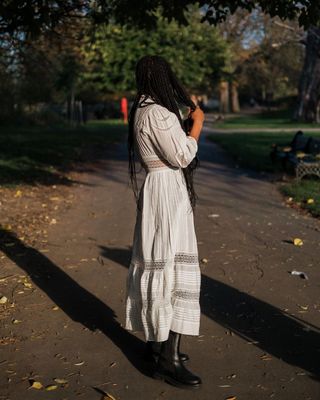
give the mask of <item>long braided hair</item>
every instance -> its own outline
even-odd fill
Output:
[[[139,105],[139,101],[142,95],[152,99],[154,103],[158,104],[165,107],[170,111],[176,114],[183,130],[187,133],[187,129],[181,117],[178,106],[179,105],[190,107],[191,110],[195,110],[196,106],[182,85],[173,72],[168,62],[162,56],[144,56],[138,62],[136,66],[136,78],[137,92],[129,114],[129,130],[128,141],[129,163],[129,171],[130,179],[136,200],[138,200],[138,190],[136,174],[134,141],[134,121],[135,113]],[[198,158],[196,157],[183,171],[191,204],[194,209],[197,197],[194,189],[193,180],[193,174],[198,164]]]

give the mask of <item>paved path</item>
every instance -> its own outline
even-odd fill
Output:
[[[238,400],[288,399],[293,400],[318,400],[320,395],[320,291],[320,223],[285,206],[275,186],[257,174],[241,169],[236,169],[221,151],[203,137],[200,149],[201,166],[196,175],[199,200],[195,216],[200,258],[209,260],[202,264],[201,336],[184,338],[183,348],[191,357],[190,368],[203,378],[203,387],[197,392],[178,389],[150,378],[150,371],[139,358],[143,350],[143,336],[130,334],[123,329],[124,315],[124,290],[135,217],[135,207],[131,191],[128,187],[125,146],[120,145],[111,149],[100,167],[80,176],[84,184],[74,189],[77,200],[72,208],[50,227],[48,245],[38,249],[25,248],[20,240],[9,237],[14,246],[1,246],[8,259],[7,272],[29,275],[35,289],[32,296],[18,296],[15,317],[22,322],[14,325],[4,320],[5,335],[13,337],[12,343],[2,347],[0,365],[2,377],[0,399],[20,400],[42,399],[101,399],[101,390],[110,393],[118,400],[158,399],[185,400],[191,399],[220,400],[233,396]],[[66,379],[68,384],[60,384],[54,392],[28,388],[30,376],[45,385],[54,384],[53,378]],[[288,273],[295,268],[308,274],[310,280],[304,280]],[[294,236],[303,239],[304,245],[296,248],[289,242]]]

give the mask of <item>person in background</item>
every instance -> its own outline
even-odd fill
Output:
[[[121,100],[121,112],[123,116],[123,120],[126,125],[128,122],[128,101],[126,97],[122,97]]]

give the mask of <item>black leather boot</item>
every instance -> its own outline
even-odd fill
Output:
[[[147,340],[146,347],[144,357],[146,361],[151,362],[157,362],[160,354],[162,342],[148,341]],[[178,350],[179,351],[179,355],[182,362],[185,362],[189,360],[189,356],[187,354],[183,353],[180,352],[180,346]]]
[[[170,331],[169,334],[168,340],[162,343],[161,350],[156,368],[153,376],[157,379],[164,380],[169,383],[178,387],[191,389],[195,389],[199,388],[202,382],[200,378],[188,370],[181,361],[178,351],[181,337],[181,335],[175,332]]]

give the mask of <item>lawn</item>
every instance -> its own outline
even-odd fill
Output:
[[[56,182],[66,183],[62,174],[72,169],[72,165],[77,162],[85,161],[89,149],[95,148],[103,148],[103,146],[117,141],[122,141],[126,135],[127,128],[122,122],[114,120],[107,121],[95,121],[89,122],[84,126],[72,128],[68,126],[46,127],[0,127],[0,185],[15,185],[21,183],[28,183],[32,184],[36,183],[49,184]]]
[[[300,123],[292,121],[292,110],[277,110],[275,111],[265,112],[253,114],[243,114],[226,118],[224,122],[220,122],[214,123],[214,128],[223,129],[243,129],[252,128],[256,129],[263,128],[274,128],[278,129],[285,128],[294,128],[298,130],[301,128],[320,128],[320,124]]]
[[[208,138],[217,143],[233,156],[236,162],[241,166],[250,168],[258,171],[275,172],[275,169],[271,162],[270,156],[271,146],[274,142],[280,145],[286,145],[292,140],[293,134],[285,132],[279,133],[274,133],[257,132],[253,133],[239,133],[213,134]],[[281,192],[286,195],[293,198],[293,202],[298,203],[302,207],[307,209],[314,215],[320,217],[320,183],[319,179],[306,179],[304,178],[301,183],[290,183],[280,187]],[[311,136],[320,137],[320,132],[313,132]],[[311,204],[307,203],[307,199],[313,199],[315,203]]]

